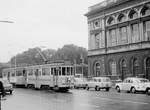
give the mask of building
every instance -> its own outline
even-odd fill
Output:
[[[144,77],[150,79],[150,0],[106,0],[104,1],[91,7],[90,6],[88,12],[84,15],[87,17],[88,21],[88,41],[89,39],[88,48],[88,75],[91,76],[108,76],[114,79],[118,77],[122,79],[131,76]]]

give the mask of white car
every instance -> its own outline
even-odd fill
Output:
[[[109,77],[96,77],[92,78],[92,79],[88,81],[86,87],[88,91],[90,88],[93,88],[97,91],[102,89],[106,89],[106,91],[109,91],[110,87],[111,89],[112,83]]]
[[[118,83],[117,82],[115,87],[117,91],[117,92],[124,91],[131,92],[132,93],[136,93],[138,91],[142,91],[148,93],[150,92],[150,84],[149,80],[148,80],[144,78],[130,77],[127,78],[123,80],[125,81]]]
[[[74,78],[74,88],[79,89],[77,88],[81,88],[86,89],[86,79],[84,78]]]

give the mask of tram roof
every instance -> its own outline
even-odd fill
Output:
[[[46,64],[36,65],[30,65],[22,66],[18,67],[20,66],[14,67],[12,67],[3,69],[3,71],[8,71],[6,70],[14,69],[14,70],[16,69],[19,70],[17,69],[21,70],[29,68],[34,68],[47,67],[51,66],[52,67],[63,66],[67,67],[65,66],[73,66],[73,64],[69,63],[61,63],[63,62],[59,63],[61,62],[57,63]]]

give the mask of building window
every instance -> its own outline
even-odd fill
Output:
[[[150,80],[150,57],[146,59],[146,73],[145,77]]]
[[[99,41],[100,37],[98,32],[96,35],[95,33],[95,49],[98,49],[99,47],[100,42]]]
[[[116,46],[117,42],[116,35],[116,31],[117,30],[113,29],[109,31],[109,46]]]
[[[139,32],[139,24],[132,24],[131,27],[132,37],[131,35],[132,39],[132,43],[135,43],[140,41]]]
[[[143,16],[148,15],[150,15],[150,8],[146,6],[144,6],[141,11],[141,15]]]
[[[135,10],[131,10],[129,14],[129,17],[130,19],[134,19],[138,18],[138,14],[137,13]]]
[[[100,28],[101,28],[101,24],[100,20],[95,20],[94,23],[94,27],[95,29]]]
[[[125,27],[121,27],[120,30],[120,40],[121,44],[124,44],[128,42],[127,32],[127,28]]]
[[[120,22],[124,22],[126,19],[125,15],[121,14],[118,16],[118,21]]]
[[[115,61],[111,61],[109,62],[110,70],[110,75],[115,76],[117,75],[116,66],[116,62]]]
[[[100,76],[100,63],[96,63],[96,67],[95,76],[96,77]]]
[[[108,25],[111,25],[115,23],[115,21],[113,17],[109,17],[108,21],[107,22]]]
[[[144,30],[143,29],[145,41],[150,41],[150,21],[146,21],[142,24],[144,24],[143,28]]]
[[[139,72],[139,63],[136,57],[134,60],[133,58],[133,76],[138,76]]]
[[[123,59],[121,62],[121,79],[124,80],[122,79],[126,78],[127,72],[127,65],[125,60]]]

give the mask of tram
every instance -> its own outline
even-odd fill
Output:
[[[10,82],[11,83],[17,86],[18,85],[22,85],[28,88],[31,88],[42,89],[46,88],[54,90],[58,90],[67,91],[74,86],[74,69],[73,65],[69,64],[61,63],[50,63],[52,64],[35,65],[31,66],[19,67],[13,68],[9,68],[3,69],[2,74],[2,75],[4,79],[8,79]]]

